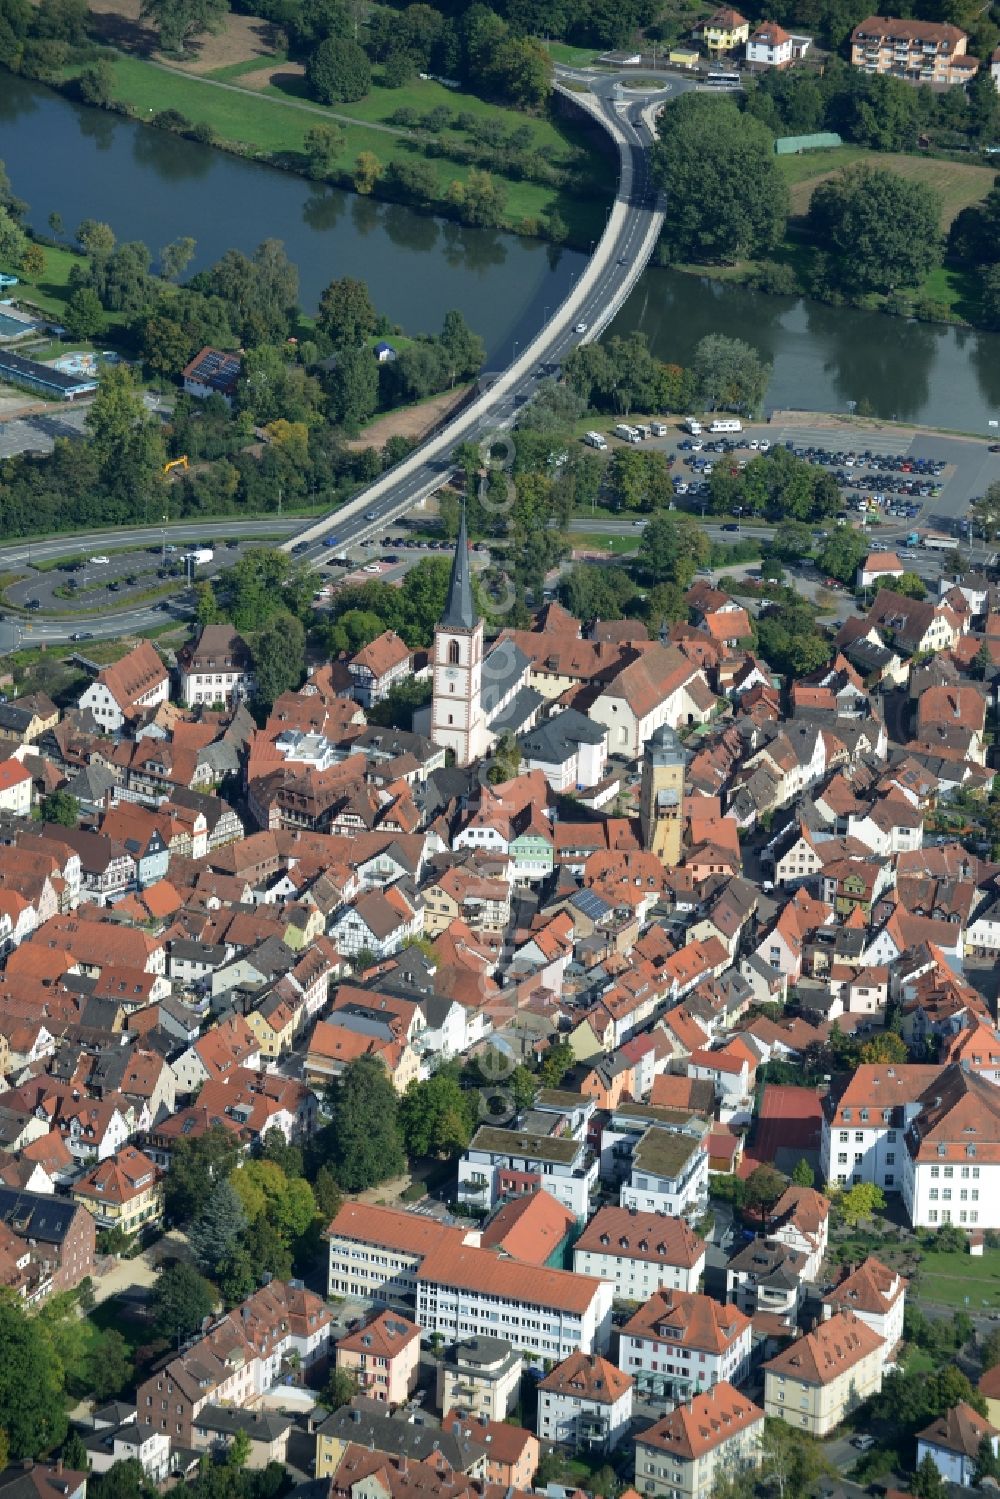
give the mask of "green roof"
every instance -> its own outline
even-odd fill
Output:
[[[775,150],[778,155],[793,154],[809,150],[834,148],[843,145],[841,136],[834,132],[820,132],[816,133],[777,138],[775,142]]]

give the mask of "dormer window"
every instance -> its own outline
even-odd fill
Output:
[[[966,1154],[967,1158],[974,1158],[976,1155],[976,1145],[972,1144],[968,1144],[966,1147]]]

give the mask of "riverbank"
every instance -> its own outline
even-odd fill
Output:
[[[114,78],[105,110],[301,176],[314,184],[358,192],[358,157],[374,156],[377,169],[370,196],[478,227],[489,227],[586,249],[602,229],[609,193],[604,144],[585,123],[553,115],[533,116],[446,88],[429,78],[395,90],[376,82],[361,102],[328,107],[309,99],[303,75],[279,56],[228,65],[209,73],[193,73],[159,61],[102,48]],[[306,135],[324,122],[336,133],[332,147],[321,164],[307,146]],[[78,79],[85,64],[81,60],[46,82],[74,100],[79,98]],[[490,204],[469,189],[470,176],[487,171],[496,191]],[[412,187],[411,169],[419,164],[423,183]],[[485,130],[499,143],[487,146],[479,132]],[[437,111],[439,119],[433,127],[422,122]]]

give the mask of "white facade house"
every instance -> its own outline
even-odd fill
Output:
[[[724,1305],[705,1295],[662,1290],[652,1297],[620,1331],[619,1365],[634,1378],[641,1393],[678,1398],[724,1381],[738,1386],[747,1376],[750,1368],[751,1320],[733,1304]]]
[[[614,1284],[616,1299],[644,1303],[660,1289],[668,1288],[690,1292],[697,1292],[704,1270],[706,1254],[705,1242],[680,1218],[607,1206],[598,1211],[574,1246],[574,1270],[578,1273],[600,1277]]]
[[[752,67],[768,67],[785,68],[805,56],[812,44],[812,37],[790,34],[775,22],[764,21],[752,29],[746,44],[746,61]]]
[[[943,1069],[932,1065],[866,1065],[858,1067],[840,1096],[829,1094],[825,1100],[821,1147],[821,1169],[826,1182],[845,1187],[861,1182],[874,1184],[891,1193],[903,1191],[906,1153],[905,1136],[908,1126],[921,1110],[921,1098],[939,1079]]]
[[[426,1256],[417,1274],[416,1320],[426,1339],[438,1334],[448,1343],[474,1336],[501,1336],[528,1358],[538,1361],[565,1359],[575,1352],[598,1353],[605,1351],[610,1337],[613,1288],[607,1282],[566,1272],[522,1263],[473,1246],[446,1244]]]
[[[559,792],[592,787],[605,778],[607,763],[607,728],[574,709],[567,709],[540,724],[521,739],[522,765],[525,771],[541,770],[553,791]]]
[[[620,1188],[620,1205],[624,1208],[676,1217],[701,1213],[708,1201],[708,1152],[705,1142],[652,1126],[635,1147],[632,1157],[630,1175]]]
[[[870,1255],[859,1267],[846,1273],[839,1283],[824,1298],[823,1308],[824,1320],[842,1311],[852,1311],[858,1320],[867,1324],[884,1342],[888,1356],[902,1340],[907,1280]]]
[[[159,1484],[169,1476],[171,1444],[169,1435],[144,1422],[138,1422],[134,1415],[118,1426],[97,1425],[95,1432],[84,1439],[91,1470],[96,1473],[106,1473],[115,1463],[136,1459],[141,1465],[144,1475],[151,1483]]]
[[[578,1352],[561,1362],[538,1384],[537,1434],[540,1440],[565,1444],[573,1447],[606,1452],[612,1450],[629,1431],[633,1405],[633,1379],[602,1357]]]
[[[440,1224],[436,1220],[394,1209],[349,1202],[343,1205],[327,1232],[329,1248],[327,1294],[331,1297],[353,1297],[386,1305],[411,1306],[416,1299],[417,1273],[427,1254],[444,1243],[466,1241],[463,1231]]]
[[[0,763],[0,810],[14,817],[26,818],[31,814],[33,787],[32,773],[14,756]]]
[[[957,1064],[943,1068],[933,1095],[925,1098],[925,1107],[909,1125],[905,1139],[903,1201],[912,1226],[936,1227],[946,1222],[970,1229],[1000,1228],[1000,1089]]]
[[[169,696],[169,678],[166,668],[151,643],[145,639],[122,659],[101,669],[97,677],[81,694],[78,707],[90,710],[105,733],[118,733],[129,719],[145,708],[156,706],[167,701]]]
[[[592,1158],[585,1144],[572,1138],[533,1134],[483,1125],[473,1138],[458,1164],[458,1201],[479,1208],[493,1208],[501,1198],[543,1188],[578,1219],[585,1219],[588,1214],[591,1193],[596,1190],[598,1179],[598,1162]]]
[[[228,705],[252,696],[255,686],[252,659],[249,648],[241,636],[229,625],[209,625],[204,627],[196,641],[182,648],[178,655],[179,696],[185,707],[222,703]]]
[[[634,1489],[654,1499],[703,1499],[714,1491],[717,1478],[759,1466],[765,1417],[763,1411],[725,1381],[693,1396],[654,1425],[639,1434],[636,1441]]]
[[[965,1402],[959,1402],[917,1435],[917,1466],[929,1455],[945,1483],[972,1486],[975,1482],[981,1444],[986,1440],[995,1458],[1000,1450],[1000,1434],[987,1418],[981,1416]]]

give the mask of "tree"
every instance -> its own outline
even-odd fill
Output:
[[[323,1221],[328,1223],[336,1216],[343,1202],[343,1196],[328,1166],[320,1165],[313,1183],[313,1191],[318,1212]]]
[[[10,1457],[16,1460],[38,1457],[58,1445],[65,1437],[68,1425],[63,1397],[63,1374],[58,1359],[37,1320],[27,1315],[17,1301],[6,1295],[0,1302],[0,1401],[0,1428],[6,1435]]]
[[[798,1186],[810,1188],[814,1185],[815,1173],[807,1160],[803,1157],[796,1164],[793,1170],[791,1178],[792,1182]]]
[[[129,1384],[133,1376],[133,1369],[128,1356],[129,1348],[124,1336],[114,1328],[105,1330],[92,1346],[86,1360],[86,1380],[88,1391],[97,1403],[119,1395]]]
[[[848,585],[852,585],[859,565],[867,555],[868,543],[863,535],[849,526],[836,526],[821,547],[817,559],[819,567],[823,572]]]
[[[182,53],[191,39],[206,32],[216,34],[221,30],[229,10],[228,0],[142,0],[140,15],[145,19],[150,19],[158,31],[161,50],[171,53]]]
[[[502,223],[506,209],[506,189],[487,171],[472,167],[464,181],[451,181],[446,194],[446,200],[457,212],[462,222],[477,227],[496,227]]]
[[[111,103],[114,96],[115,75],[112,64],[105,58],[100,58],[82,68],[78,78],[77,85],[83,102],[98,107],[105,108]]]
[[[925,184],[860,163],[819,184],[813,194],[808,215],[809,229],[825,254],[827,276],[848,294],[856,295],[916,285],[941,261],[943,244],[940,227],[941,202],[939,196]]]
[[[901,1037],[890,1030],[886,1030],[864,1044],[861,1049],[860,1059],[863,1064],[900,1064],[908,1061],[908,1049]]]
[[[116,238],[112,229],[105,223],[88,218],[82,221],[76,232],[76,240],[83,253],[99,260],[107,258],[115,248]]]
[[[308,174],[313,180],[320,181],[326,180],[335,173],[338,160],[344,148],[344,132],[337,126],[320,124],[312,127],[306,133],[303,144],[308,165]]]
[[[89,1472],[89,1456],[83,1440],[78,1431],[71,1429],[62,1447],[60,1455],[65,1469],[71,1472]],[[7,1457],[0,1444],[0,1458],[6,1465]]]
[[[377,408],[379,393],[379,378],[378,365],[366,345],[354,348],[346,348],[338,353],[336,366],[327,379],[331,415],[338,424],[353,428],[373,414]]]
[[[286,613],[278,616],[269,622],[256,638],[253,650],[257,697],[268,709],[282,693],[298,687],[305,672],[305,630],[301,621],[294,616]]]
[[[442,1068],[429,1079],[411,1084],[399,1105],[399,1125],[405,1148],[411,1159],[433,1155],[443,1157],[456,1155],[468,1146],[477,1118],[477,1096],[461,1088],[456,1069]]]
[[[375,154],[369,151],[362,151],[356,159],[353,180],[356,192],[363,196],[370,195],[383,173],[383,167],[381,162]]]
[[[809,555],[813,546],[811,529],[807,524],[794,520],[781,521],[776,529],[771,544],[771,549],[784,563],[800,559]]]
[[[910,1487],[913,1494],[920,1499],[946,1499],[948,1490],[931,1453],[927,1452],[915,1471]]]
[[[678,512],[658,514],[651,519],[643,531],[638,552],[638,561],[653,582],[672,582],[684,588],[689,586],[698,568],[709,560],[710,544],[705,533],[692,516]]]
[[[218,1125],[214,1125],[199,1137],[180,1137],[171,1151],[171,1168],[164,1181],[164,1205],[167,1220],[174,1225],[185,1226],[198,1216],[220,1183],[226,1179],[235,1166],[241,1154],[240,1145],[231,1132]]]
[[[836,1205],[845,1222],[851,1227],[855,1227],[861,1222],[871,1218],[885,1210],[885,1200],[883,1190],[872,1183],[857,1183],[836,1198]]]
[[[702,262],[741,259],[764,253],[780,241],[787,220],[789,195],[774,153],[774,137],[763,123],[748,113],[741,113],[732,100],[688,92],[659,114],[660,140],[653,149],[653,176],[670,195],[671,208],[659,241],[669,260]]]
[[[760,1215],[762,1230],[766,1229],[769,1213],[784,1191],[787,1185],[786,1178],[772,1166],[763,1164],[754,1169],[746,1179],[746,1188],[744,1203],[746,1207],[757,1211]]]
[[[66,328],[72,337],[80,339],[90,339],[102,331],[105,325],[105,314],[97,293],[90,286],[81,286],[74,291],[67,302],[63,316]]]
[[[23,229],[16,222],[7,208],[0,204],[0,261],[13,265],[20,265],[28,242]]]
[[[188,1235],[192,1252],[199,1267],[209,1274],[213,1274],[246,1229],[249,1220],[243,1204],[233,1185],[235,1174],[219,1184],[192,1223]]]
[[[159,1334],[173,1342],[180,1341],[200,1328],[205,1318],[211,1315],[216,1303],[215,1292],[207,1280],[189,1263],[180,1261],[160,1271],[153,1293],[154,1323]]]
[[[1000,537],[1000,481],[995,481],[988,486],[984,494],[970,502],[969,513],[974,533],[979,533],[986,541],[993,541]]]
[[[35,36],[44,40],[64,42],[71,46],[78,47],[86,44],[89,13],[86,0],[41,0],[35,20],[34,29]]]
[[[91,449],[114,492],[129,499],[145,501],[161,487],[164,446],[160,424],[147,412],[134,376],[126,364],[105,367],[101,375],[97,393],[86,417]]]
[[[20,259],[19,267],[26,277],[37,281],[44,275],[46,267],[45,253],[41,246],[33,241],[27,241]]]
[[[911,571],[906,571],[899,577],[892,580],[892,590],[904,596],[919,600],[926,598],[927,594],[927,588],[922,578],[917,574]]]
[[[41,808],[41,816],[43,821],[66,827],[75,827],[79,819],[79,803],[75,797],[63,790],[56,790],[46,795]]]
[[[371,69],[366,54],[358,44],[347,36],[329,37],[320,42],[307,61],[306,74],[313,96],[325,104],[353,102],[364,98],[371,88]]]
[[[321,296],[316,321],[317,328],[334,348],[357,347],[374,332],[378,322],[378,316],[365,282],[351,277],[343,277],[328,284]]]
[[[576,1056],[568,1041],[559,1041],[550,1045],[544,1055],[539,1070],[540,1081],[543,1087],[558,1088],[567,1073],[575,1064]]]
[[[160,276],[167,280],[177,280],[189,264],[195,254],[196,242],[193,238],[186,236],[170,243],[162,248],[159,255]]]
[[[757,350],[740,340],[720,334],[709,334],[696,346],[693,369],[701,400],[710,410],[723,409],[750,414],[759,408],[765,395],[772,367],[762,360]]]
[[[333,1412],[350,1403],[358,1393],[357,1381],[346,1369],[334,1367],[331,1372],[320,1395],[320,1402],[329,1410]]]
[[[348,1192],[362,1191],[402,1172],[405,1167],[405,1158],[397,1122],[398,1102],[395,1091],[383,1065],[374,1057],[361,1057],[350,1063],[328,1091],[327,1102],[330,1122],[323,1133],[322,1150],[338,1183]]]

